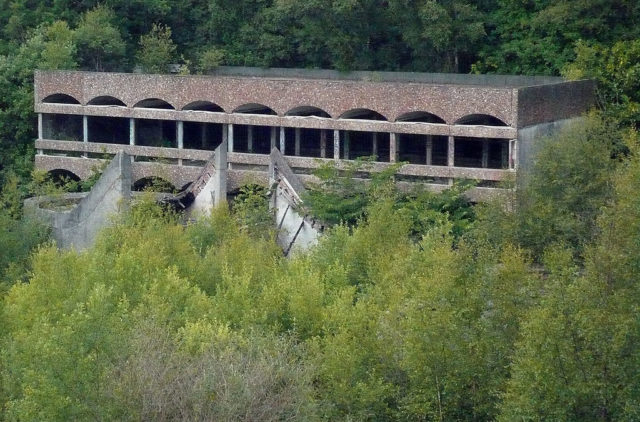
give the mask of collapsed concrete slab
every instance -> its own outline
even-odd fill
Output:
[[[305,250],[317,243],[319,237],[324,228],[323,224],[307,215],[302,205],[302,198],[306,190],[299,178],[295,175],[278,149],[274,147],[270,153],[269,182],[271,189],[271,199],[270,206],[275,212],[277,227],[277,241],[284,251],[285,257],[299,250]]]

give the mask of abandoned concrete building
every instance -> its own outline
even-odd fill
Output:
[[[121,151],[133,157],[132,180],[134,189],[154,177],[165,179],[179,190],[196,179],[217,150],[216,170],[226,178],[217,188],[230,191],[247,181],[267,183],[270,150],[277,147],[293,171],[304,182],[321,162],[327,160],[350,160],[366,156],[375,156],[369,171],[380,170],[395,162],[408,162],[397,172],[398,183],[423,183],[434,189],[443,189],[455,179],[474,179],[478,184],[471,194],[481,197],[530,161],[536,139],[584,113],[594,102],[594,85],[592,81],[569,81],[553,77],[538,77],[370,72],[339,73],[335,71],[220,67],[213,75],[191,76],[54,71],[38,71],[35,75],[35,110],[38,116],[36,168],[86,179],[100,160]]]

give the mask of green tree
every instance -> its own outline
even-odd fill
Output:
[[[102,5],[98,5],[93,9],[86,12],[83,16],[75,32],[75,36],[78,46],[79,54],[83,68],[98,71],[108,71],[119,70],[124,67],[122,62],[125,54],[125,45],[118,28],[114,26],[115,16],[114,12],[106,6]]]
[[[597,92],[598,104],[606,116],[618,120],[624,125],[634,126],[636,129],[640,129],[640,39],[628,41],[620,41],[609,47],[596,44],[591,46],[585,42],[578,42],[575,49],[576,59],[565,67],[563,74],[571,79],[582,79],[589,78],[597,80]]]
[[[171,29],[167,26],[159,24],[154,24],[150,32],[140,38],[139,49],[136,56],[137,62],[145,72],[154,73],[167,73],[169,64],[175,59],[176,51],[176,47],[171,38]]]

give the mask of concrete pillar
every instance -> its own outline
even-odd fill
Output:
[[[233,124],[227,124],[228,129],[227,130],[227,148],[228,152],[233,152],[234,150],[234,139],[233,128]]]
[[[88,117],[87,115],[83,115],[83,142],[87,143],[88,141],[89,143],[88,122]]]
[[[42,113],[38,113],[38,139],[43,139],[43,118]],[[44,154],[42,149],[38,149],[37,152],[40,155]]]
[[[270,128],[270,150],[271,150],[276,147],[276,143],[277,131],[275,126],[274,126]]]
[[[285,127],[280,127],[280,152],[283,154],[281,155],[285,155]]]
[[[334,160],[338,160],[340,156],[340,134],[339,130],[334,130],[334,137],[333,135],[334,141]]]
[[[397,162],[397,146],[398,148],[397,141],[397,137],[396,133],[390,133],[390,162],[394,163]]]
[[[254,126],[250,125],[249,125],[247,129],[247,149],[249,153],[253,153],[253,142]]]
[[[346,131],[344,133],[344,156],[343,158],[347,160],[350,159],[350,140],[349,133],[350,132]]]
[[[426,149],[425,154],[426,152],[426,165],[432,165],[432,160],[433,140],[433,136],[431,135],[427,135],[426,142]]]
[[[83,115],[83,140],[84,144],[89,142],[88,123],[88,117],[87,115]],[[83,157],[88,157],[88,156],[87,152],[83,153]]]
[[[183,149],[184,145],[184,128],[183,121],[177,121],[176,128],[177,149]]]
[[[509,141],[509,168],[514,170],[517,169],[517,141],[518,140],[514,139]]]
[[[447,162],[448,167],[454,167],[455,161],[455,140],[454,136],[450,136],[449,135],[448,140]],[[453,184],[453,178],[449,178],[448,182],[449,186]]]
[[[295,128],[295,136],[294,155],[296,156],[300,156],[301,129],[299,128]]]
[[[489,140],[487,139],[483,139],[482,142],[482,157],[481,164],[482,168],[486,168],[488,167],[489,153]]]
[[[183,121],[177,121],[176,126],[176,130],[177,148],[179,149],[183,149],[184,143],[184,130]],[[182,165],[183,163],[181,158],[179,158],[178,161],[178,165]]]
[[[130,123],[129,144],[131,145],[135,145],[135,120],[134,118],[130,118],[129,123]]]
[[[372,155],[376,156],[376,161],[379,161],[379,158],[377,157],[378,153],[378,134],[377,132],[373,132],[372,135]]]
[[[327,132],[325,129],[321,129],[320,134],[320,154],[321,158],[326,158],[326,150],[327,136]]]

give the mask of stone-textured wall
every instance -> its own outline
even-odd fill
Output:
[[[83,106],[95,97],[108,95],[118,98],[131,108],[143,99],[158,98],[166,101],[178,110],[195,101],[211,101],[228,113],[232,112],[244,104],[259,103],[271,108],[280,116],[299,106],[313,106],[323,109],[333,118],[337,118],[349,110],[363,108],[375,110],[391,121],[408,112],[423,111],[434,114],[450,125],[465,115],[486,114],[496,117],[514,128],[520,123],[519,111],[525,111],[534,117],[522,121],[530,124],[549,104],[538,105],[536,100],[528,101],[529,90],[522,87],[479,85],[434,84],[410,82],[385,82],[292,78],[269,78],[234,76],[182,76],[81,72],[37,71],[35,81],[35,100],[37,104],[49,95],[62,93],[75,97]],[[555,111],[566,115],[574,112],[576,100],[573,95],[575,82],[564,82],[551,85],[562,90],[563,96],[554,97]],[[536,97],[538,91],[532,90],[531,96]]]

